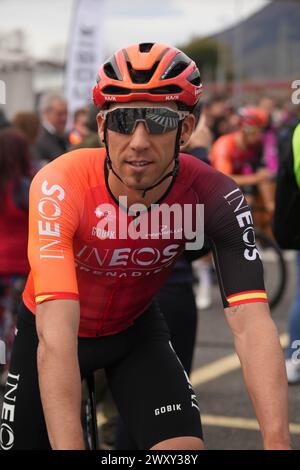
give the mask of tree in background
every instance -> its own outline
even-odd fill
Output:
[[[217,82],[223,82],[223,84],[233,78],[233,62],[231,50],[222,43],[212,38],[206,38],[194,37],[187,43],[178,47],[195,61],[200,70],[204,79],[205,80]]]

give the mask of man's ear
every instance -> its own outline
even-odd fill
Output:
[[[180,145],[184,145],[187,143],[191,136],[194,130],[195,126],[195,116],[191,113],[183,120],[181,134],[180,141]]]
[[[100,141],[104,143],[104,120],[99,113],[97,116],[98,130],[98,134]]]

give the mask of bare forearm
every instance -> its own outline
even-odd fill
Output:
[[[41,396],[45,418],[50,442],[53,449],[59,450],[84,449],[83,437],[80,419],[81,395],[81,383],[76,348],[64,346],[50,346],[40,341],[38,352],[38,361],[39,381]]]
[[[274,209],[274,202],[275,198],[274,191],[274,186],[271,181],[264,181],[258,185],[259,191],[262,197],[265,207],[272,212]]]
[[[38,356],[37,355],[40,391],[50,443],[53,449],[83,449],[84,447],[80,416],[81,402],[81,383],[78,359],[78,330],[80,319],[80,309],[78,300],[64,299],[45,302],[37,306],[36,326],[39,339]]]
[[[232,174],[234,175],[230,175],[232,179],[236,182],[236,184],[240,186],[253,185],[257,184],[257,179],[255,174],[245,175],[238,175]]]
[[[286,375],[283,356],[276,328],[271,318],[264,318],[259,325],[248,326],[247,331],[240,336],[235,337],[235,343],[237,352],[240,358],[246,385],[255,409],[262,433],[265,448],[285,448],[289,446],[288,416],[288,392]]]

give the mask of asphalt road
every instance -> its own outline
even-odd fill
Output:
[[[234,354],[232,335],[228,327],[224,315],[217,286],[213,293],[213,303],[211,308],[199,312],[197,343],[193,365],[195,370],[201,368],[195,377],[194,383],[200,383],[194,387],[200,403],[201,414],[203,418],[204,437],[207,449],[220,449],[229,450],[262,449],[262,443],[255,419],[251,403],[246,391],[240,368],[235,366],[231,358],[219,365],[213,362]],[[289,309],[293,298],[295,287],[295,270],[293,261],[288,261],[288,285],[281,302],[272,312],[274,320],[281,335],[287,332],[287,321]],[[292,440],[294,448],[300,449],[300,384],[289,387],[289,411],[290,423],[297,425],[292,427]],[[266,371],[268,367],[268,358],[266,358]],[[211,369],[206,371],[209,364]],[[267,270],[272,273],[272,268]]]

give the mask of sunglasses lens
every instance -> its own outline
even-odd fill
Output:
[[[116,108],[107,114],[107,128],[113,131],[123,134],[129,134],[133,133],[137,123],[140,122],[144,122],[148,132],[151,134],[160,134],[177,129],[179,121],[179,117],[176,112],[166,108]]]
[[[256,126],[244,126],[244,129],[247,134],[252,134],[257,133],[260,129]]]
[[[148,126],[149,132],[152,134],[159,134],[167,132],[174,130],[178,127],[179,119],[178,114],[166,108],[154,108],[146,110],[146,122]]]
[[[134,120],[132,113],[133,108],[121,109],[116,109],[112,111],[107,114],[107,125],[108,129],[123,134],[131,134],[133,130]]]

